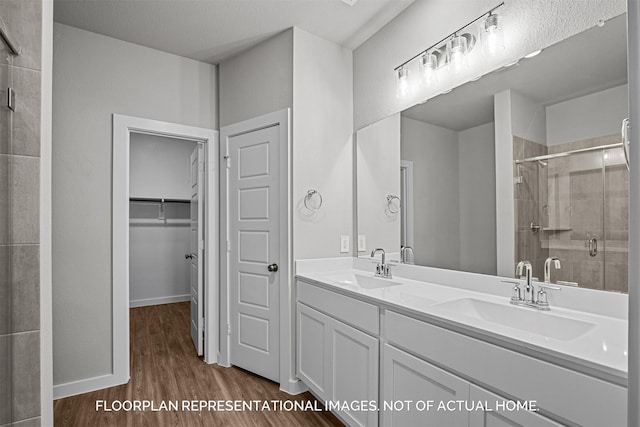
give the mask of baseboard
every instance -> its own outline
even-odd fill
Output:
[[[130,300],[129,305],[130,308],[137,307],[156,305],[187,301],[191,300],[189,294],[184,295],[180,295],[164,297],[134,300]]]
[[[128,377],[125,382],[114,374],[109,374],[82,380],[66,383],[53,386],[53,399],[55,400],[80,394],[86,393],[119,385],[125,384],[129,381]]]
[[[305,392],[309,390],[307,386],[299,379],[291,380],[287,382],[281,384],[280,390],[285,392],[291,395],[296,395]]]

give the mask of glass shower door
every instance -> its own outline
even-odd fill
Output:
[[[612,291],[627,292],[628,256],[628,228],[629,194],[628,190],[629,182],[629,174],[626,166],[623,149],[621,148],[603,149],[604,175],[605,188],[604,198],[604,289]]]

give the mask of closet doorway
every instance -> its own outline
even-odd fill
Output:
[[[191,306],[191,334],[195,349],[207,363],[216,363],[218,355],[218,187],[218,131],[152,120],[113,114],[113,345],[114,375],[120,384],[129,381],[129,307],[189,301]]]

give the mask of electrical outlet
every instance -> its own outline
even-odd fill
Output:
[[[367,251],[366,250],[366,236],[364,235],[358,235],[358,251],[361,252]]]
[[[349,251],[349,236],[347,235],[341,235],[340,246],[340,253],[348,253]]]

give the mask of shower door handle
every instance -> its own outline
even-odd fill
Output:
[[[630,122],[629,118],[625,118],[622,122],[621,135],[621,139],[623,151],[627,168],[628,171],[630,166],[629,155],[629,140],[628,133],[629,135]]]
[[[597,254],[598,248],[597,239],[595,238],[589,238],[588,245],[589,250],[589,254],[591,257],[595,257]]]

